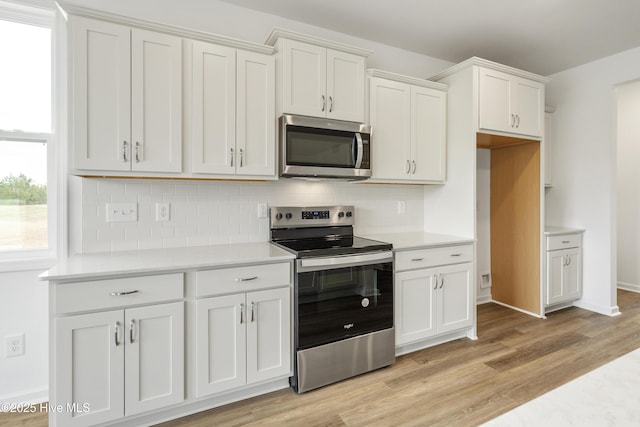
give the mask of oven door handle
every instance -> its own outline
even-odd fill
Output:
[[[310,258],[305,258],[297,260],[297,272],[303,272],[314,271],[348,267],[366,264],[373,264],[393,261],[392,260],[392,251],[381,251],[381,252],[353,255],[348,255],[328,257]]]

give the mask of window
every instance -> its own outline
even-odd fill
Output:
[[[0,68],[0,260],[34,258],[51,255],[55,246],[53,192],[54,178],[52,119],[52,35],[53,13],[48,10],[0,1],[0,57],[2,61]]]

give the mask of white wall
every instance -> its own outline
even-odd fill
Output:
[[[48,390],[48,291],[46,282],[41,282],[36,278],[45,268],[33,271],[5,272],[0,272],[0,402],[13,402],[17,403],[46,401]],[[5,357],[5,337],[25,333],[25,354],[20,356]]]
[[[637,79],[640,75],[640,47],[552,75],[552,80],[547,87],[547,104],[556,107],[551,138],[554,142],[554,156],[551,160],[555,186],[547,191],[546,199],[547,225],[559,225],[580,227],[586,229],[584,237],[584,295],[577,305],[606,314],[618,313],[616,293],[616,152],[615,85]]]
[[[476,223],[476,235],[477,241],[476,246],[477,284],[477,302],[488,302],[491,298],[491,288],[480,289],[482,274],[491,273],[491,247],[490,224],[491,215],[490,210],[490,184],[491,150],[487,149],[477,149],[476,193],[477,198]]]
[[[640,170],[638,166],[640,162],[640,80],[617,87],[617,282],[619,287],[640,292]]]

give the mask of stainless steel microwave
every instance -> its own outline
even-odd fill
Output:
[[[357,123],[291,115],[282,115],[279,120],[280,158],[280,175],[284,177],[327,178],[334,178],[350,180],[363,180],[371,177],[371,126]]]

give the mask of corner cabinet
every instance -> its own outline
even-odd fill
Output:
[[[499,131],[507,133],[539,137],[543,137],[544,121],[544,84],[536,81],[523,78],[485,67],[479,67],[479,130]]]
[[[134,278],[98,280],[53,285],[55,318],[52,324],[52,351],[50,403],[71,409],[50,414],[50,425],[55,426],[87,426],[112,421],[179,403],[184,400],[184,311],[182,274],[167,274]]]
[[[240,177],[274,177],[276,173],[275,114],[275,60],[273,56],[199,41],[187,41],[191,51],[192,82],[191,87],[191,168],[193,173]]]
[[[446,128],[447,86],[425,80],[399,75],[378,70],[368,70],[368,120],[374,130],[372,150],[372,163],[373,177],[368,181],[377,182],[444,183],[446,178]]]
[[[568,231],[563,234],[546,235],[546,298],[545,302],[546,307],[550,307],[559,304],[570,302],[581,298],[582,294],[582,230],[576,230],[572,232]]]
[[[464,245],[436,248],[430,248],[396,252],[395,257],[395,307],[396,349],[410,344],[416,349],[424,347],[421,343],[428,343],[428,339],[467,329],[473,326],[474,318],[474,303],[472,274],[473,268],[473,245]]]
[[[278,52],[276,70],[277,114],[293,114],[363,123],[364,119],[364,92],[365,60],[371,53],[370,51],[280,29],[274,29],[266,43],[276,47]]]
[[[165,172],[177,173],[182,171],[182,59],[181,38],[170,35],[72,15],[70,44],[71,58],[71,100],[72,168],[76,170],[105,171]]]
[[[292,374],[291,357],[291,285],[291,263],[277,263],[268,265],[239,267],[196,272],[196,289],[195,315],[196,393],[199,398],[278,378],[287,378]]]

